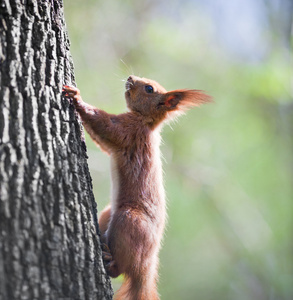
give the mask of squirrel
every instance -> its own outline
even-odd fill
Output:
[[[160,154],[160,133],[163,123],[193,106],[197,106],[211,101],[211,97],[200,90],[176,90],[167,92],[162,86],[155,81],[131,75],[126,82],[125,98],[129,112],[117,115],[111,114],[87,104],[83,101],[77,88],[63,85],[63,95],[68,99],[72,99],[76,110],[82,119],[83,125],[95,143],[99,145],[101,149],[110,155],[111,165],[112,193],[111,205],[107,206],[101,213],[99,222],[105,267],[108,275],[114,278],[121,274],[125,275],[125,280],[116,294],[114,299],[145,300],[155,300],[160,298],[157,291],[158,269],[158,255],[163,235],[166,217],[165,196],[163,184],[161,159]]]

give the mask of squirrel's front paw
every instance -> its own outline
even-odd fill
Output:
[[[79,89],[75,87],[64,85],[62,91],[62,95],[66,98],[72,99],[76,102],[81,101],[81,98]]]

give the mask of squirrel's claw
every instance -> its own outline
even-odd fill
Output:
[[[103,243],[101,244],[102,252],[102,256],[103,260],[107,263],[110,263],[112,260],[112,256],[109,248],[107,244]]]
[[[101,246],[102,250],[107,252],[110,253],[110,250],[107,244],[106,243],[102,243]]]
[[[112,260],[112,255],[110,253],[102,251],[102,257],[105,263],[108,262],[109,264]]]
[[[81,101],[81,98],[79,89],[75,87],[64,85],[63,84],[62,93],[63,97],[73,99],[74,102],[73,103]]]
[[[104,262],[104,266],[106,271],[108,275],[114,278],[120,275],[120,273],[118,270],[116,262],[113,258],[111,254],[110,250],[107,244],[103,243],[101,244],[102,252],[102,257]]]
[[[79,95],[80,93],[79,89],[75,87],[71,86],[63,85],[62,92],[65,92],[70,95]]]

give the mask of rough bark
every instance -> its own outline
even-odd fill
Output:
[[[81,137],[81,130],[72,106],[61,97],[62,84],[74,84],[73,66],[69,51],[69,43],[65,27],[62,0],[0,0],[0,198],[0,300],[27,299],[112,299],[112,289],[102,263],[95,204],[87,162],[86,149]]]

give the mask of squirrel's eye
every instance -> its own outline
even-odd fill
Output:
[[[153,93],[153,87],[149,85],[146,85],[145,87],[145,91],[148,93]]]

